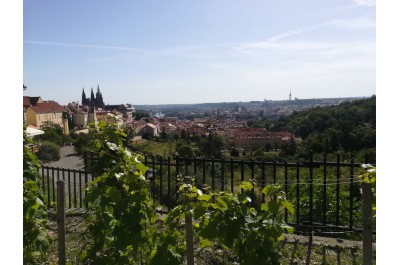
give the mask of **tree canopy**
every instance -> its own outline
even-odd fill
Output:
[[[336,106],[320,107],[316,107],[306,111],[295,112],[291,115],[287,117],[281,117],[272,126],[275,131],[290,131],[301,137],[306,143],[307,147],[311,150],[318,152],[332,152],[342,148],[347,151],[356,151],[369,148],[374,148],[376,144],[376,96],[372,96],[371,98],[363,99],[350,102],[344,102]]]

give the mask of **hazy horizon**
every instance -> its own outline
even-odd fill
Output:
[[[139,106],[152,106],[175,105],[192,105],[211,104],[215,104],[244,103],[257,102],[272,101],[280,102],[281,101],[289,101],[289,97],[285,99],[269,99],[251,100],[245,101],[241,100],[231,101],[223,101],[217,102],[213,101],[205,102],[195,102],[187,103],[189,102],[167,103],[155,103],[143,104],[139,104],[132,102],[117,102],[111,103],[103,102],[107,105],[128,104]],[[318,97],[308,98],[296,98],[299,100],[315,100],[332,99],[363,98],[369,98],[377,95],[373,94],[368,96],[364,96],[334,97],[324,97],[316,98]],[[54,98],[45,98],[41,96],[42,100],[47,101],[55,101],[61,105],[65,106],[69,103],[75,102],[76,103],[79,101],[79,104],[81,104],[81,100],[72,100],[67,102],[62,102]],[[31,95],[25,91],[24,96],[36,97],[41,95]],[[90,92],[89,95],[85,92],[87,97],[90,97]],[[294,101],[296,100],[294,97],[290,100]]]

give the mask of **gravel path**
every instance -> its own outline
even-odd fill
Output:
[[[63,146],[65,147],[61,147],[60,155],[61,159],[55,162],[49,163],[48,164],[49,166],[56,167],[67,168],[74,169],[72,168],[79,169],[83,169],[84,167],[84,162],[82,158],[76,153],[73,146]]]

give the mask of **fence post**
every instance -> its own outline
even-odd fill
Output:
[[[84,188],[85,190],[84,189],[85,198],[85,200],[87,195],[88,181],[88,174],[86,170],[84,172],[85,180],[85,184]],[[86,202],[85,205],[86,208],[88,208],[88,202]]]
[[[172,204],[171,203],[171,194],[170,196],[171,189],[170,184],[171,186],[170,180],[171,182],[171,160],[170,156],[168,156],[167,169],[168,173],[166,174],[168,175],[167,182],[167,186],[168,202],[168,210],[170,210]]]
[[[234,162],[232,157],[231,156],[230,166],[231,164],[230,168],[231,172],[231,193],[235,192],[234,191],[234,165],[233,161]]]
[[[159,160],[160,169],[159,173],[160,179],[160,184],[159,188],[160,186],[159,195],[160,196],[159,199],[161,205],[163,201],[163,190],[162,192],[163,186],[163,159],[160,155]]]
[[[84,170],[87,171],[88,171],[87,158],[87,151],[84,151],[83,154],[84,166]]]
[[[241,177],[241,181],[240,183],[241,185],[244,180],[244,162],[242,158],[240,161],[240,163]],[[243,194],[244,190],[245,189],[241,188],[241,194]]]
[[[373,250],[372,245],[372,192],[372,188],[370,183],[366,183],[362,182],[362,197],[363,205],[362,203],[363,211],[363,229],[362,233],[363,245],[363,252],[362,265],[372,265],[372,254]]]
[[[66,263],[66,257],[65,236],[65,198],[64,181],[62,180],[58,180],[57,183],[57,213],[58,235],[58,264],[61,265],[65,265]]]
[[[211,158],[211,170],[212,186],[212,191],[216,190],[215,189],[215,163],[213,155]]]
[[[221,191],[224,191],[225,189],[225,171],[224,173],[225,169],[225,162],[224,158],[221,158]]]
[[[50,188],[50,181],[49,168],[48,166],[46,172],[48,173],[46,174],[47,178],[47,199],[49,209],[51,207],[51,203]]]
[[[313,154],[314,153],[310,152],[310,156],[309,175],[309,213],[309,219],[311,226],[313,223],[313,165],[314,161],[313,158]]]
[[[336,226],[339,226],[340,222],[340,183],[341,176],[340,169],[340,155],[341,154],[337,153],[336,166]]]
[[[152,192],[152,197],[154,201],[156,199],[155,188],[156,177],[155,162],[156,157],[153,154],[152,159],[152,164],[151,162],[152,167],[151,168],[153,173],[151,181],[152,187],[151,186]]]

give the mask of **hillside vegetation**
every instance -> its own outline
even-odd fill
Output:
[[[372,96],[371,98],[347,102],[335,106],[323,107],[315,107],[307,111],[295,112],[291,115],[287,117],[282,117],[272,124],[269,129],[276,131],[291,131],[302,138],[307,148],[315,152],[334,152],[340,150],[355,152],[371,148],[375,148],[376,144],[376,97]]]

